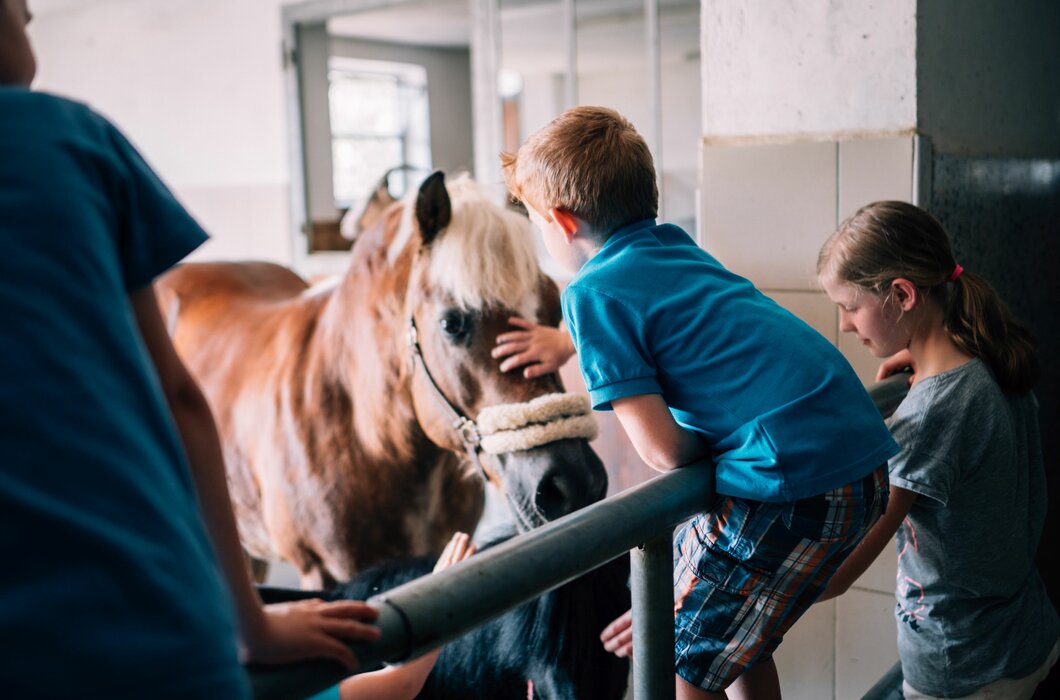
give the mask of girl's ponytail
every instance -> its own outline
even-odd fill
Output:
[[[944,305],[944,323],[952,339],[964,352],[982,359],[989,365],[1000,387],[1005,393],[1016,394],[1026,393],[1034,387],[1040,377],[1040,366],[1034,342],[1028,329],[1016,320],[1006,305],[987,282],[974,274],[964,273],[948,284]]]
[[[1036,348],[1029,331],[1015,319],[1005,304],[985,280],[960,268],[955,262],[948,236],[938,221],[926,211],[906,202],[882,201],[866,205],[844,222],[822,248],[818,260],[818,275],[826,275],[881,296],[887,295],[892,281],[899,278],[909,279],[924,294],[934,299],[943,309],[945,326],[954,342],[965,352],[986,362],[1004,393],[1026,393],[1037,383],[1040,371]]]

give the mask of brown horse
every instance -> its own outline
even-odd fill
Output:
[[[362,232],[352,248],[350,268],[338,283],[311,287],[288,269],[268,263],[207,263],[182,265],[158,281],[159,295],[179,353],[204,388],[222,435],[228,479],[244,545],[254,557],[288,559],[301,571],[304,585],[319,586],[350,579],[357,569],[397,555],[438,553],[455,530],[472,531],[483,510],[481,474],[502,492],[520,529],[526,530],[601,498],[606,492],[606,472],[579,429],[549,433],[551,442],[484,453],[473,416],[551,401],[563,389],[556,375],[533,380],[501,373],[489,352],[513,313],[553,326],[559,321],[558,289],[537,265],[526,219],[493,203],[466,177],[447,184],[440,171],[428,178],[414,195],[391,206],[377,225]],[[583,419],[545,416],[545,422]]]

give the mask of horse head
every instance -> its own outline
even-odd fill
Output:
[[[545,325],[557,325],[561,317],[557,285],[539,269],[527,219],[491,201],[471,179],[459,178],[447,184],[441,171],[425,179],[415,198],[413,235],[419,239],[411,266],[406,303],[410,383],[415,413],[424,432],[436,445],[468,456],[468,469],[478,471],[504,494],[519,530],[530,529],[604,497],[607,486],[606,471],[586,440],[595,436],[595,426],[585,398],[566,394],[557,374],[529,380],[517,372],[503,374],[491,354],[497,335],[509,329],[508,319],[515,314]]]

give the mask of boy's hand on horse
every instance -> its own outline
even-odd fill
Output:
[[[496,345],[491,354],[495,358],[505,358],[500,365],[500,371],[506,372],[524,366],[523,375],[527,380],[557,372],[575,352],[570,335],[565,331],[555,327],[539,325],[520,317],[511,317],[508,324],[523,329],[499,334],[496,339]]]

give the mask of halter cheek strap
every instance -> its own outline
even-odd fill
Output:
[[[594,439],[599,431],[586,396],[567,393],[556,393],[540,396],[527,402],[489,406],[482,409],[477,422],[470,419],[448,400],[438,385],[426,364],[418,340],[417,328],[413,317],[409,318],[409,345],[414,367],[420,367],[439,402],[450,417],[451,426],[456,432],[466,452],[488,481],[489,475],[481,463],[479,452],[499,454],[526,450],[562,439],[575,438]]]
[[[455,430],[464,448],[470,459],[479,469],[486,481],[490,481],[490,476],[483,466],[479,456],[481,441],[477,425],[450,402],[441,390],[427,366],[422,354],[421,346],[418,341],[418,333],[414,318],[409,316],[408,340],[414,368],[419,367],[423,372],[435,396],[445,411],[449,414],[451,427]]]

